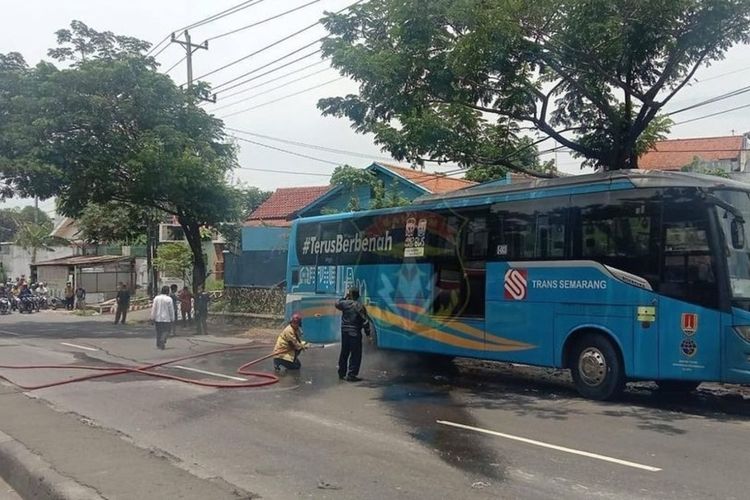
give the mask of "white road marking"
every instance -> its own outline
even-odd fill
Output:
[[[99,349],[79,345],[70,343],[62,342],[61,341],[61,345],[63,345],[76,348],[85,350],[90,351],[98,351]]]
[[[436,423],[457,428],[468,430],[500,437],[532,445],[564,452],[604,461],[652,472],[657,472],[663,469],[650,466],[593,453],[551,444],[518,436],[498,432],[448,421],[437,420]]]
[[[16,337],[20,336],[20,334],[8,331],[2,330],[0,330],[0,334],[3,334],[12,336],[16,336]]]
[[[184,370],[203,374],[218,377],[224,378],[232,380],[245,382],[249,380],[248,379],[237,377],[227,375],[188,367],[177,365],[171,365],[171,367]]]

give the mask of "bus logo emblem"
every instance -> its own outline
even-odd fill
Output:
[[[681,326],[682,330],[685,335],[691,335],[695,334],[698,328],[698,315],[694,313],[683,313],[681,319]]]
[[[520,300],[526,299],[527,295],[527,270],[523,269],[510,269],[505,273],[504,282],[504,295],[505,299]]]

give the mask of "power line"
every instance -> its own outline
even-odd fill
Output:
[[[324,60],[320,60],[313,63],[271,79],[266,81],[224,96],[223,97],[224,99],[238,95],[242,94],[251,90],[259,88],[287,77],[293,75],[310,68],[320,64],[324,62]]]
[[[167,44],[159,50],[154,54],[150,57],[156,58],[158,56],[168,48],[171,45]]]
[[[316,22],[306,26],[299,30],[257,50],[238,59],[224,65],[196,78],[198,79],[202,79],[206,77],[228,68],[258,54],[284,42],[319,25],[321,21]],[[363,2],[365,0],[357,0],[357,1],[338,11],[334,14],[338,14],[343,12],[350,8]]]
[[[697,103],[677,110],[667,114],[667,116],[670,116],[687,111],[723,100],[750,92],[750,86],[747,86],[722,94],[716,96]]]
[[[233,106],[256,98],[263,95],[277,91],[277,90],[322,73],[331,69],[330,67],[327,67],[304,76],[295,79],[267,90],[239,100],[225,104],[216,108],[212,109],[212,113],[213,112]]]
[[[306,54],[275,68],[261,74],[239,82],[232,85],[221,90],[217,90],[214,94],[219,94],[233,89],[250,82],[262,77],[280,70],[302,60],[306,59],[322,52],[322,49],[317,49],[316,51]],[[266,68],[290,56],[288,54],[283,56],[263,65],[248,72],[241,76],[246,76]],[[218,86],[220,87],[231,82],[226,82]]]
[[[167,74],[169,73],[174,69],[180,64],[187,59],[187,55],[185,55],[179,60],[175,63],[168,69],[163,73]]]
[[[145,55],[148,56],[164,43],[169,41],[172,33],[201,26],[235,13],[262,2],[265,0],[247,0],[234,6],[190,24],[174,30],[168,34],[159,42],[150,49]],[[155,57],[160,54],[164,49],[163,48],[152,57]]]
[[[727,109],[717,112],[701,116],[691,119],[680,122],[675,123],[672,125],[680,125],[697,121],[707,118],[738,110],[748,108],[750,108],[750,104],[744,104],[746,105],[739,106],[732,108]]]
[[[229,117],[249,111],[257,109],[268,105],[273,104],[286,99],[297,96],[302,94],[322,87],[343,79],[345,77],[338,77],[336,78],[311,87],[301,90],[297,92],[280,97],[276,99],[259,104],[248,108],[224,115],[218,118],[225,119]]]
[[[358,157],[371,160],[374,159],[386,161],[395,161],[392,158],[380,157],[364,154],[364,153],[312,144],[271,136],[251,132],[239,129],[228,127],[226,129],[236,133],[244,134],[263,139],[266,139],[287,144],[316,150],[336,154]]]
[[[262,172],[279,173],[284,174],[305,175],[326,177],[330,177],[331,174],[316,173],[312,172],[292,171],[287,171],[270,169],[266,169],[246,167],[236,167],[242,170],[258,171]]]
[[[700,80],[696,79],[696,83],[702,83],[720,78],[734,74],[750,70],[750,66],[748,66],[739,69],[723,73],[707,78]]]
[[[211,37],[207,39],[209,41],[216,40],[239,32],[265,23],[279,18],[302,9],[313,4],[322,1],[320,0],[312,0],[312,1],[268,18],[262,20],[224,33]]]
[[[254,6],[261,3],[266,0],[247,0],[218,13],[205,18],[175,31],[181,31],[187,29],[192,29],[223,18],[236,13],[247,8]]]
[[[304,154],[291,151],[255,141],[241,137],[231,135],[229,136],[238,140],[281,152],[300,157],[337,166],[341,165],[339,162],[335,162],[324,159],[311,156]]]

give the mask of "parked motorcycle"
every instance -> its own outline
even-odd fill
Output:
[[[48,300],[48,304],[50,308],[54,311],[58,308],[62,308],[66,305],[65,304],[63,300],[57,297],[50,297]]]
[[[9,299],[5,297],[0,297],[0,315],[6,315],[11,313],[11,304]]]
[[[18,310],[20,314],[26,312],[30,314],[34,312],[36,308],[33,297],[25,296],[27,297],[21,297],[18,301]]]

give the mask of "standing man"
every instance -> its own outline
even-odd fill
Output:
[[[280,371],[281,367],[291,370],[298,370],[302,367],[298,357],[300,352],[307,347],[307,343],[301,340],[302,332],[301,328],[302,324],[302,316],[296,312],[292,316],[288,326],[283,329],[276,342],[274,350],[275,355],[273,362],[275,371]]]
[[[166,341],[167,337],[172,329],[172,325],[176,320],[176,315],[173,302],[169,294],[170,290],[168,286],[163,286],[161,290],[161,294],[154,298],[151,310],[150,318],[154,323],[156,331],[156,340],[157,348],[161,350],[165,350]]]
[[[115,324],[122,323],[120,324],[125,324],[127,314],[131,297],[130,291],[128,289],[126,284],[122,283],[120,289],[117,294],[116,299],[116,307]]]
[[[195,313],[198,335],[207,335],[207,325],[208,307],[210,299],[209,294],[205,291],[203,286],[199,286],[195,301]]]
[[[183,326],[187,326],[187,321],[192,322],[192,317],[191,313],[193,296],[187,286],[184,286],[178,297],[180,304],[180,309],[182,318]]]
[[[359,301],[359,290],[351,289],[345,298],[339,300],[335,306],[338,310],[342,311],[341,330],[341,351],[338,364],[339,379],[355,382],[361,380],[358,376],[362,355],[362,329],[366,329],[366,335],[370,337],[370,321],[365,308]]]
[[[75,292],[70,282],[66,283],[65,293],[64,291],[66,310],[73,310],[74,306],[74,302]]]
[[[79,286],[76,290],[75,294],[76,302],[76,308],[79,309],[85,309],[85,305],[86,293],[85,289],[81,286]]]

